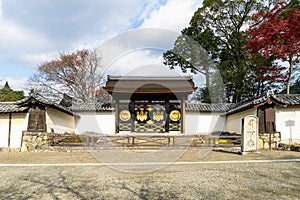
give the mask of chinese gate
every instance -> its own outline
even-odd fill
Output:
[[[119,131],[144,132],[162,132],[177,131],[181,131],[182,123],[182,117],[181,106],[180,102],[158,101],[151,101],[146,100],[142,101],[134,101],[127,103],[118,103],[118,125]]]
[[[161,133],[175,131],[184,132],[185,102],[185,98],[195,89],[194,84],[190,77],[112,77],[108,77],[108,80],[104,89],[112,95],[115,102],[116,122],[116,132],[148,132]]]

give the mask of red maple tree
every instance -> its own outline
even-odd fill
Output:
[[[251,36],[249,40],[249,44],[245,47],[250,49],[253,54],[259,53],[263,54],[265,58],[269,58],[271,56],[282,61],[286,61],[289,63],[289,67],[272,68],[274,76],[263,76],[259,78],[263,78],[275,81],[279,78],[281,81],[283,78],[286,83],[287,94],[289,94],[290,88],[290,84],[292,77],[294,66],[295,63],[299,62],[300,54],[300,7],[296,7],[290,8],[287,4],[283,2],[279,2],[269,11],[262,11],[257,13],[252,16],[252,19],[256,25],[248,30]],[[287,74],[285,77],[284,72],[287,69]]]
[[[101,58],[97,54],[96,50],[79,50],[72,53],[65,53],[60,55],[60,57],[46,62],[38,66],[38,72],[36,75],[36,82],[43,83],[43,86],[48,86],[50,87],[55,86],[61,88],[62,92],[67,93],[72,96],[83,101],[95,102],[97,97],[103,81],[101,72],[100,74],[98,70],[102,67],[101,62]]]

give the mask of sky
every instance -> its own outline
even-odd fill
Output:
[[[104,58],[103,64],[106,68],[106,73],[128,73],[141,70],[142,66],[157,65],[162,65],[162,53],[170,48],[182,29],[188,26],[189,22],[197,8],[201,6],[202,0],[80,0],[0,0],[0,88],[7,80],[13,90],[25,89],[28,80],[37,69],[38,65],[55,58],[61,53],[74,51],[79,49],[97,47]],[[116,45],[121,40],[123,45]],[[159,66],[154,71],[159,71]]]

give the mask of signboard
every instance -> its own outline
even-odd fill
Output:
[[[253,116],[249,115],[242,119],[242,153],[245,152],[257,151],[258,149],[258,118],[255,116]]]
[[[286,123],[286,127],[296,126],[295,125],[295,121],[291,120],[289,120],[284,123]]]

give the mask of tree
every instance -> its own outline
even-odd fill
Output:
[[[5,86],[1,89],[0,90],[0,102],[11,102],[23,99],[24,97],[24,92],[22,91],[15,91],[11,89],[7,81],[6,80]]]
[[[261,11],[253,15],[252,18],[254,22],[254,26],[249,29],[251,36],[249,43],[246,47],[251,50],[252,54],[261,53],[266,58],[273,57],[282,61],[286,61],[290,64],[287,70],[285,66],[275,66],[272,68],[267,68],[262,65],[260,69],[272,71],[272,74],[261,78],[277,82],[286,82],[286,91],[288,95],[290,92],[290,86],[294,70],[294,65],[299,63],[300,53],[300,9],[299,2],[295,1],[291,1],[289,4],[282,2],[276,3],[274,7],[268,11]],[[287,71],[286,75],[283,73]]]
[[[291,93],[296,94],[300,94],[300,81],[295,82],[292,86],[291,84]]]
[[[257,85],[259,84],[255,80],[257,75],[248,75],[256,73],[256,67],[248,51],[242,47],[247,43],[248,34],[245,32],[245,28],[250,19],[252,13],[256,11],[264,5],[254,0],[228,0],[224,1],[220,0],[203,0],[203,6],[196,11],[190,22],[190,26],[182,31],[182,34],[175,43],[174,48],[168,51],[164,54],[165,64],[172,68],[179,66],[184,71],[190,68],[192,72],[201,73],[206,76],[207,72],[210,67],[206,62],[206,60],[196,62],[192,52],[190,53],[190,57],[184,59],[176,53],[178,48],[184,49],[187,47],[181,45],[179,41],[181,36],[185,35],[196,41],[206,51],[209,56],[215,63],[222,76],[227,102],[238,102],[245,98],[252,97],[257,90],[253,88],[253,81]],[[206,89],[213,81],[206,79]],[[190,63],[198,63],[195,65]],[[202,90],[207,92],[207,89]],[[214,90],[209,90],[210,92]]]
[[[91,50],[79,50],[72,53],[67,53],[61,54],[59,58],[46,62],[42,64],[38,67],[38,72],[32,77],[31,81],[39,86],[42,86],[44,93],[46,90],[57,91],[61,93],[65,93],[82,101],[87,102],[94,102],[98,100],[97,95],[103,94],[99,92],[101,87],[102,81],[102,75],[100,74],[101,64],[101,60],[97,53],[95,49]]]

